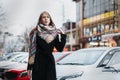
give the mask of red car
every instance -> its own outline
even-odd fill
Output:
[[[27,75],[27,71],[25,70],[11,70],[5,73],[5,78],[3,79],[8,80],[30,80],[30,76]]]
[[[5,73],[4,73],[2,78],[4,79],[2,80],[30,80],[30,76],[28,76],[27,71],[26,67],[27,69],[27,64],[25,63],[20,63],[16,64],[17,66],[12,69],[7,70],[7,68]],[[14,63],[14,65],[15,65],[15,64]],[[19,64],[21,65],[18,65]],[[12,66],[12,65],[11,64],[11,66]]]
[[[6,72],[5,72],[4,76],[4,80],[30,80],[30,76],[28,76],[27,71],[27,66],[28,58],[25,58],[25,59],[21,61],[21,63],[16,64],[17,66],[11,69],[10,69]],[[55,60],[56,63],[71,53],[69,52],[55,52],[57,53],[53,53]],[[13,66],[12,64],[11,66]],[[15,65],[15,64],[14,63],[14,65]],[[21,65],[18,65],[19,64]]]

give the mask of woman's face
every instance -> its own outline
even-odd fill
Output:
[[[48,26],[50,23],[50,16],[48,14],[44,13],[41,18],[42,23],[46,26]]]

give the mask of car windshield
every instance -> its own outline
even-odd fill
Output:
[[[15,56],[16,55],[18,54],[9,53],[11,54],[7,54],[6,56],[2,57],[2,59],[0,61],[7,60],[8,60]]]
[[[106,49],[102,50],[104,49],[100,50],[97,49],[97,50],[92,49],[94,50],[90,49],[92,50],[88,49],[89,50],[85,49],[86,50],[82,49],[80,50],[78,50],[74,52],[70,55],[69,55],[60,61],[58,64],[66,65],[70,65],[68,64],[73,65],[87,65],[94,64],[102,54],[105,50]]]
[[[24,58],[28,56],[28,53],[24,52],[26,53],[22,52],[18,52],[14,53],[10,53],[5,56],[0,60],[2,61],[6,61],[19,62],[24,59]]]

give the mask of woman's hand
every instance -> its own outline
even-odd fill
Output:
[[[46,42],[49,43],[53,41],[54,37],[52,35],[48,35],[46,39]]]
[[[27,70],[28,76],[30,76],[31,79],[31,70]]]
[[[65,34],[63,30],[60,28],[57,29],[58,33],[63,34]]]

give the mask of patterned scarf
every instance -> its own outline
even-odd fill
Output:
[[[37,29],[33,31],[30,35],[30,41],[29,54],[29,63],[32,64],[33,64],[33,62],[31,63],[30,59],[32,56],[33,60],[32,58],[33,61],[35,56],[34,54],[36,53],[36,35],[38,32],[38,36],[42,38],[42,39],[46,41],[46,43],[49,43],[53,41],[58,33],[56,27],[54,26],[44,26],[43,24],[39,24],[36,28]]]

